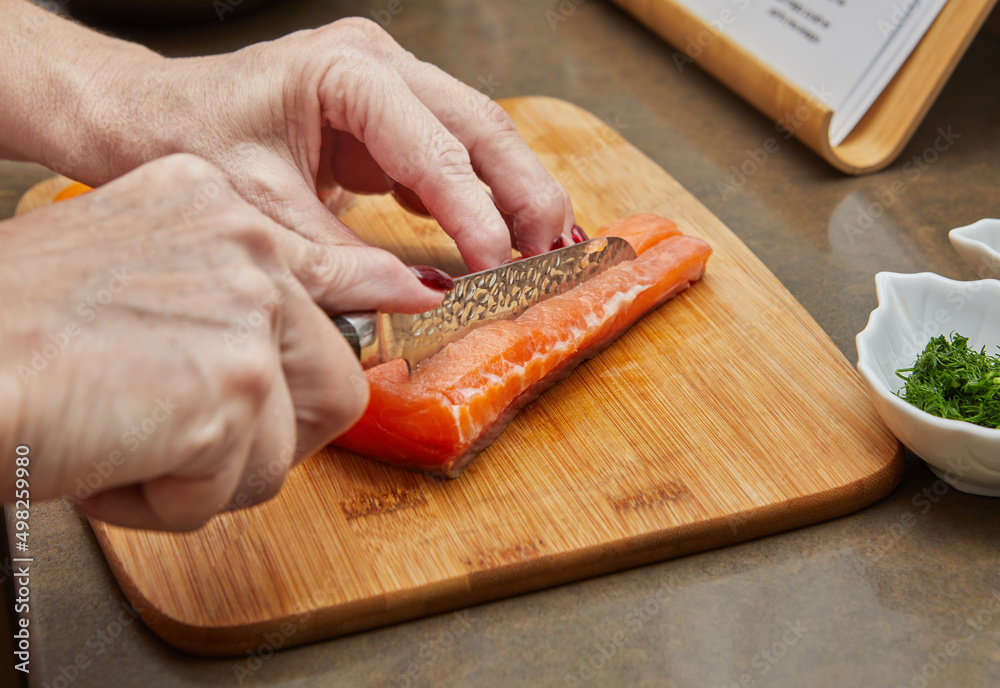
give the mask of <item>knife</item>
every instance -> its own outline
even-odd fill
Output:
[[[446,293],[441,305],[432,310],[417,314],[358,312],[335,315],[332,320],[351,345],[365,369],[395,359],[403,358],[412,369],[421,361],[431,356],[477,327],[492,321],[512,319],[531,306],[563,293],[613,266],[637,256],[626,240],[615,237],[601,237],[567,247],[454,279],[454,287]]]

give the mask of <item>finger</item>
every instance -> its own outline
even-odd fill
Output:
[[[284,307],[279,341],[284,380],[293,406],[296,436],[293,459],[300,461],[326,445],[357,422],[367,406],[369,397],[368,383],[354,352],[326,314],[312,302],[305,289],[291,289]]]
[[[320,169],[317,178],[317,186],[320,198],[326,207],[333,210],[331,201],[336,190],[341,189],[360,194],[381,194],[389,192],[402,207],[412,213],[424,216],[431,215],[415,192],[395,181],[381,169],[368,152],[367,147],[350,134],[324,127],[323,136],[323,147],[320,158]]]
[[[197,529],[215,515],[228,500],[240,477],[242,462],[226,462],[226,469],[210,476],[191,478],[168,476],[157,478],[142,484],[134,484],[113,488],[87,498],[77,503],[78,509],[88,517],[125,527],[170,531],[188,531]]]
[[[295,407],[281,365],[275,368],[273,383],[254,425],[253,439],[248,448],[241,475],[225,501],[218,504],[217,511],[244,508],[267,501],[277,494],[295,460],[297,435]],[[280,314],[275,319],[275,331],[271,333],[273,346],[279,347],[281,329],[286,318]]]
[[[418,313],[437,307],[443,299],[442,290],[426,287],[415,274],[395,256],[384,250],[368,246],[324,245],[310,241],[275,226],[274,239],[284,262],[279,266],[272,266],[273,270],[288,271],[287,275],[276,275],[287,283],[287,277],[292,277],[305,288],[310,297],[326,312],[335,313],[362,310],[376,310],[385,312]]]
[[[398,73],[377,56],[364,59],[349,53],[337,67],[328,71],[319,88],[323,116],[332,127],[349,132],[366,146],[373,159],[396,181],[413,190],[442,227],[455,241],[469,268],[474,271],[497,266],[510,258],[510,243],[506,226],[475,174],[467,150],[412,93]]]
[[[434,66],[418,60],[408,52],[395,53],[397,68],[412,91],[468,150],[474,170],[490,186],[499,208],[513,217],[518,246],[524,255],[533,255],[549,250],[556,238],[562,236],[566,245],[572,244],[571,230],[575,222],[569,195],[552,177],[517,132],[516,127],[505,111],[490,98],[466,85]]]
[[[151,530],[174,530],[153,512],[146,500],[142,486],[134,484],[107,490],[76,503],[77,509],[89,518],[124,527]]]
[[[339,217],[353,206],[355,202],[355,198],[354,194],[343,188],[337,185],[318,192],[318,196],[321,202],[334,217]]]
[[[319,196],[320,192],[313,182],[304,178],[300,170],[290,158],[277,153],[267,152],[257,161],[252,171],[245,171],[237,164],[230,165],[230,181],[240,196],[275,222],[317,243],[332,246],[343,245],[368,246],[350,227],[338,219],[324,204]],[[337,182],[328,174],[324,182],[326,191],[331,191]]]
[[[292,165],[275,156],[271,163],[267,192],[254,198],[255,193],[260,193],[259,182],[245,179],[233,181],[242,196],[268,213],[274,231],[269,234],[279,247],[284,262],[270,266],[279,272],[291,267],[293,274],[328,312],[342,312],[346,310],[375,310],[416,313],[436,307],[441,301],[440,293],[423,286],[399,259],[386,251],[372,248],[326,209]],[[258,261],[273,260],[274,246],[268,243],[260,246],[256,257]],[[282,199],[282,202],[265,202],[266,199]]]
[[[78,508],[89,517],[127,527],[171,531],[190,531],[198,528],[216,514],[228,509],[246,507],[266,501],[276,494],[293,462],[295,423],[287,386],[275,383],[258,422],[249,425],[257,430],[241,436],[229,434],[229,441],[211,448],[211,454],[195,457],[172,473],[142,483],[115,487],[78,502]],[[207,459],[211,462],[207,470],[201,466]]]
[[[199,427],[194,437],[190,428],[175,426],[175,434],[193,440],[179,452],[180,463],[167,474],[136,483],[117,486],[82,501],[79,506],[86,515],[124,526],[176,531],[186,531],[198,528],[227,504],[244,474],[253,438],[252,432],[231,431],[260,425],[241,421],[248,415],[253,416],[256,405],[253,399],[237,393],[207,421],[194,416],[187,421]],[[168,441],[167,432],[159,435],[160,441]],[[147,445],[147,451],[156,452],[156,447]]]
[[[366,146],[348,132],[338,131],[324,127],[323,146],[329,146],[330,156],[329,164],[333,177],[338,184],[352,192],[364,194],[380,194],[388,192],[392,189],[393,181],[370,155]]]

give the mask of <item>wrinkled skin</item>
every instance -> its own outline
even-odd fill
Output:
[[[100,188],[86,195],[0,224],[0,344],[4,353],[0,389],[6,412],[0,423],[0,493],[6,503],[15,496],[14,447],[31,447],[31,498],[71,497],[86,514],[122,525],[173,530],[193,529],[221,510],[257,504],[275,495],[290,467],[347,429],[364,410],[369,392],[357,361],[324,312],[372,309],[418,312],[438,305],[441,294],[425,287],[388,252],[366,246],[320,199],[343,199],[343,192],[389,193],[425,207],[452,237],[472,271],[495,266],[509,258],[512,235],[526,254],[542,252],[560,235],[570,243],[573,218],[568,198],[518,136],[509,118],[491,100],[408,54],[372,22],[354,18],[219,56],[173,59],[74,26],[20,0],[0,0],[0,59],[13,67],[0,75],[0,97],[13,106],[0,112],[0,156],[40,163]]]

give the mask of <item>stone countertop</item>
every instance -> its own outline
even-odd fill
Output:
[[[888,498],[855,514],[787,533],[411,622],[260,656],[209,661],[184,655],[163,644],[132,616],[86,523],[62,502],[33,506],[32,687],[223,685],[298,686],[755,686],[1000,686],[1000,501],[955,492],[909,453],[902,483]],[[986,33],[979,35],[910,143],[890,169],[862,178],[844,177],[795,140],[784,140],[769,121],[694,65],[675,66],[670,47],[604,0],[480,3],[457,0],[380,0],[358,3],[295,0],[252,11],[233,1],[223,20],[195,28],[116,31],[170,55],[220,52],[355,13],[377,18],[405,48],[493,96],[550,95],[571,101],[601,116],[684,185],[742,239],[809,311],[850,361],[857,361],[854,340],[876,304],[873,277],[877,271],[932,271],[958,280],[975,277],[947,241],[947,229],[1000,214],[1000,38]],[[50,173],[36,166],[0,162],[0,218],[11,215],[18,195]]]

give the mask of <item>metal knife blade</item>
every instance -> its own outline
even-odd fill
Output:
[[[333,317],[334,322],[347,339],[365,368],[396,358],[405,359],[411,368],[477,327],[489,322],[514,318],[529,307],[565,292],[592,277],[626,260],[634,259],[636,254],[627,241],[616,237],[601,237],[495,268],[455,278],[453,289],[446,293],[443,303],[433,310],[417,314],[362,312],[342,314]]]

